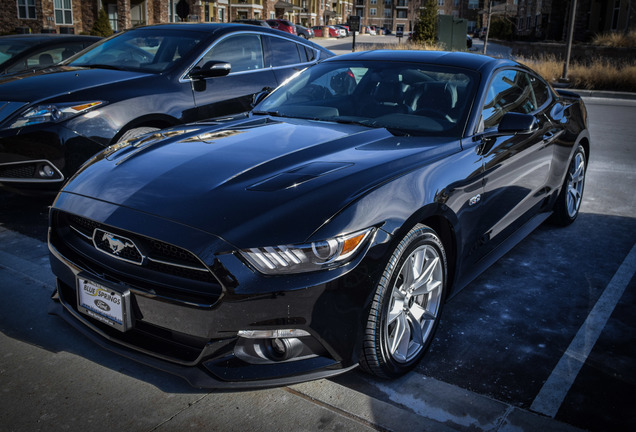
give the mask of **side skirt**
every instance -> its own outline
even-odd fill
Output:
[[[478,262],[472,270],[460,276],[456,281],[448,300],[453,298],[471,282],[503,256],[526,237],[551,216],[552,212],[545,212],[537,215],[529,220],[512,234],[496,248]]]

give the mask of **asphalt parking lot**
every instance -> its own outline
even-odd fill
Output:
[[[52,283],[46,256],[46,214],[51,198],[26,198],[0,191],[0,291],[5,299],[0,304],[0,430],[281,430],[567,430],[569,426],[595,431],[635,430],[636,350],[634,343],[636,292],[636,193],[636,155],[632,145],[636,130],[636,102],[630,100],[587,98],[593,146],[581,216],[572,226],[562,229],[545,224],[447,303],[436,339],[417,371],[396,382],[377,381],[357,371],[330,380],[258,392],[214,393],[192,389],[178,379],[118,357],[90,343],[57,318],[46,314]]]

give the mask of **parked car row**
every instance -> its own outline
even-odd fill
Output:
[[[255,25],[272,28],[308,39],[315,37],[313,30],[306,27],[300,24],[292,24],[289,20],[277,19],[259,20],[255,19],[238,19],[233,22],[237,23]]]
[[[591,145],[585,106],[577,94],[554,89],[532,70],[514,61],[461,52],[381,50],[337,56],[310,41],[266,26],[196,23],[137,27],[101,41],[54,66],[0,78],[0,187],[59,190],[49,216],[50,265],[57,280],[52,310],[88,337],[115,352],[182,377],[196,387],[236,388],[281,385],[339,374],[358,366],[377,377],[396,378],[415,368],[433,340],[446,299],[466,285],[546,219],[565,227],[579,215]]]

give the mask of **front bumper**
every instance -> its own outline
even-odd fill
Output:
[[[195,387],[218,388],[250,388],[289,384],[338,374],[355,368],[375,277],[372,269],[382,268],[375,262],[381,255],[377,250],[363,259],[363,253],[347,267],[309,274],[266,277],[250,269],[234,254],[215,254],[210,258],[203,258],[202,252],[213,245],[215,250],[232,249],[220,239],[171,222],[104,203],[93,203],[92,210],[112,216],[98,223],[100,227],[118,226],[110,230],[135,240],[144,251],[144,238],[156,240],[161,233],[170,244],[201,257],[214,276],[214,280],[194,280],[188,275],[155,274],[137,265],[112,259],[100,252],[93,254],[87,241],[85,245],[64,239],[72,230],[64,231],[56,220],[56,208],[52,213],[49,243],[52,270],[58,279],[54,312],[104,347],[145,364],[181,376]],[[130,330],[122,332],[80,313],[78,308],[76,282],[80,275],[106,286],[116,286],[129,291],[134,324]],[[290,339],[296,350],[291,358],[278,358],[269,351],[271,339],[253,339],[237,336],[240,330],[273,330],[296,329],[305,332],[303,337]],[[389,240],[380,231],[373,244],[384,244]]]
[[[9,189],[31,191],[57,191],[70,176],[87,160],[93,155],[102,150],[104,146],[93,139],[79,134],[69,129],[62,124],[44,124],[21,129],[13,129],[0,131],[0,185]]]
[[[80,314],[70,305],[62,303],[56,290],[53,295],[54,301],[49,308],[49,313],[59,316],[76,330],[101,347],[122,356],[162,371],[175,375],[184,379],[192,386],[198,388],[221,389],[242,389],[263,388],[288,385],[337,375],[355,368],[357,364],[345,367],[322,358],[317,358],[299,363],[281,364],[268,367],[262,365],[258,368],[236,367],[226,370],[224,376],[220,367],[212,362],[194,366],[186,366],[158,358],[144,353],[135,348],[128,347],[102,333]],[[224,345],[220,342],[219,349]]]

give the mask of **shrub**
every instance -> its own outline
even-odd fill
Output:
[[[513,33],[513,24],[509,20],[505,19],[496,19],[491,22],[489,36],[495,39],[508,40],[512,39]]]
[[[414,42],[419,43],[434,43],[437,36],[437,24],[438,20],[437,11],[437,3],[433,0],[428,0],[424,7],[421,10],[420,15],[415,24],[412,37]]]
[[[614,33],[616,32],[609,33],[599,34],[595,36],[592,43],[595,45],[613,47],[636,48],[636,31],[633,30],[628,33]]]
[[[92,35],[106,37],[113,35],[113,30],[111,26],[107,15],[104,9],[100,9],[96,20],[91,30],[90,34]]]

